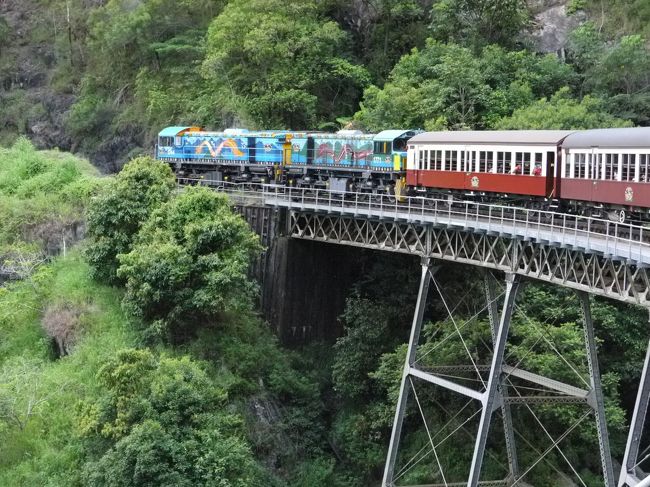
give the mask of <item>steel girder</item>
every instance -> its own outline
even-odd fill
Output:
[[[292,211],[287,220],[287,235],[296,238],[355,246],[371,249],[404,253],[484,267],[515,274],[634,304],[650,306],[650,276],[646,267],[600,255],[584,253],[584,249],[551,245],[547,243],[513,238],[508,235],[469,231],[463,228],[451,228],[390,220],[370,220],[362,216],[357,218],[333,214],[311,213]]]

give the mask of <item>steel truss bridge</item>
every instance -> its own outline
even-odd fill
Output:
[[[284,215],[285,235],[289,237],[415,255],[421,258],[421,278],[382,485],[386,487],[400,485],[409,469],[425,460],[431,465],[435,482],[427,486],[513,486],[535,481],[526,475],[552,452],[559,455],[582,485],[586,485],[559,445],[573,430],[592,422],[597,430],[603,486],[650,486],[650,478],[637,468],[649,455],[639,450],[650,397],[650,342],[647,350],[620,473],[616,478],[611,455],[589,295],[597,295],[650,308],[650,228],[573,215],[465,201],[411,197],[398,201],[392,196],[291,188],[269,185],[242,185],[204,181],[200,182],[229,193],[238,207],[261,206],[279,209]],[[540,342],[546,341],[579,380],[570,383],[546,377],[509,363],[506,349],[513,314],[522,313],[516,302],[523,284],[532,279],[573,289],[581,307],[587,370],[579,372],[540,331]],[[489,357],[481,363],[468,349],[461,332],[473,319],[458,324],[436,277],[440,261],[470,264],[484,269],[485,306],[476,313],[486,312],[490,322]],[[442,342],[458,336],[469,358],[467,364],[428,364],[418,352],[426,302],[432,289],[440,295],[454,329]],[[464,398],[475,413],[463,422],[450,423],[454,430],[441,440],[434,441],[441,431],[431,431],[417,391],[432,385]],[[516,405],[526,407],[551,444],[543,452],[528,444],[539,456],[530,466],[521,466],[517,449],[523,436],[514,428],[511,409]],[[447,479],[438,454],[444,440],[459,432],[469,435],[474,447],[467,480]],[[498,414],[501,420],[507,458],[506,476],[496,480],[480,478],[490,431]],[[411,408],[420,414],[429,443],[399,468],[399,442],[410,398]],[[535,404],[581,404],[584,410],[571,427],[558,436],[551,434],[531,408]],[[469,420],[478,421],[478,427],[468,431]],[[506,276],[503,284],[495,277],[495,271]],[[523,396],[519,390],[537,391]],[[479,387],[467,385],[472,379]]]

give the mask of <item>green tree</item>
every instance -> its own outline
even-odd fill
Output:
[[[167,164],[156,161],[149,157],[140,157],[129,162],[115,178],[107,184],[96,198],[91,201],[87,214],[87,231],[89,242],[86,252],[86,257],[92,268],[94,277],[109,283],[121,282],[117,274],[118,263],[116,255],[129,252],[135,236],[154,209],[169,199],[175,187],[175,180],[172,172]]]
[[[525,51],[509,52],[497,46],[487,47],[477,56],[470,49],[454,44],[444,44],[430,39],[423,50],[414,49],[412,53],[402,58],[392,71],[388,81],[382,89],[372,86],[365,90],[363,100],[355,118],[361,125],[370,130],[379,130],[397,126],[402,127],[434,129],[460,129],[489,127],[499,118],[509,115],[516,109],[527,105],[540,96],[549,96],[556,90],[571,83],[575,77],[572,69],[553,56],[537,56]]]
[[[609,127],[627,127],[633,124],[629,121],[618,118],[605,111],[605,105],[600,99],[587,95],[580,101],[571,98],[567,87],[559,91],[549,99],[543,98],[526,107],[518,109],[509,117],[505,117],[495,123],[497,129],[585,129]]]
[[[116,274],[127,283],[124,307],[150,325],[149,331],[189,333],[204,321],[217,318],[219,313],[250,309],[255,286],[248,278],[250,258],[261,250],[258,236],[252,232],[244,219],[232,211],[228,197],[206,188],[194,187],[188,189],[153,212],[142,228],[135,244],[129,252],[119,255],[120,266]]]
[[[335,360],[332,371],[334,388],[341,397],[351,401],[356,401],[365,399],[372,388],[372,382],[368,376],[368,372],[376,369],[382,349],[381,345],[385,341],[388,334],[389,320],[390,316],[379,303],[358,297],[348,299],[342,318],[345,324],[345,335],[337,340],[335,347]]]
[[[351,34],[355,52],[371,74],[374,82],[381,85],[390,71],[402,55],[406,54],[414,47],[422,47],[428,35],[429,12],[420,0],[362,0],[358,2],[351,2],[343,0],[334,0],[332,16]]]
[[[569,59],[574,63],[581,77],[583,92],[591,93],[604,99],[606,109],[615,116],[632,120],[635,124],[647,124],[650,118],[650,51],[647,47],[645,39],[638,35],[625,36],[613,42],[606,42],[606,40],[592,23],[586,23],[571,34],[568,50]]]
[[[117,135],[124,143],[111,145],[112,150],[132,147],[134,140],[142,144],[148,142],[161,126],[184,123],[193,124],[199,123],[216,124],[221,122],[204,81],[198,71],[204,55],[204,39],[209,23],[220,11],[224,2],[220,0],[146,0],[135,2],[128,0],[110,0],[87,15],[88,41],[85,72],[79,87],[80,94],[72,109],[66,125],[85,152],[94,153],[105,149]]]
[[[91,457],[84,467],[83,476],[85,485],[100,486],[131,485],[164,486],[221,485],[227,487],[242,487],[252,485],[262,485],[262,475],[243,436],[241,419],[222,411],[227,392],[215,385],[202,367],[187,357],[177,358],[156,357],[149,350],[123,350],[102,366],[97,375],[97,380],[105,392],[98,400],[83,403],[79,410],[80,429]]]
[[[230,3],[212,23],[208,32],[206,58],[203,64],[203,73],[209,78],[222,106],[228,107],[235,118],[244,119],[256,127],[275,128],[312,129],[322,123],[335,121],[336,116],[351,114],[357,98],[359,88],[366,84],[368,76],[364,68],[352,63],[343,55],[348,49],[347,37],[335,22],[324,19],[314,0],[302,0],[290,2],[279,0],[243,0]]]
[[[484,47],[490,44],[497,44],[508,47],[513,47],[527,20],[527,10],[525,0],[437,0],[433,5],[432,20],[431,26],[434,38],[446,42],[450,41],[473,48],[477,52]]]

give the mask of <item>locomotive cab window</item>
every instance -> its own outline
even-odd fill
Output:
[[[393,142],[393,151],[396,151],[403,152],[407,150],[407,139],[395,139]]]
[[[173,144],[173,137],[163,136],[165,137],[159,137],[159,146],[166,147],[172,146]]]

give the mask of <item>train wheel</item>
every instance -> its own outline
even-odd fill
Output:
[[[624,223],[626,219],[626,213],[624,209],[621,209],[618,213],[618,222],[620,223]]]

